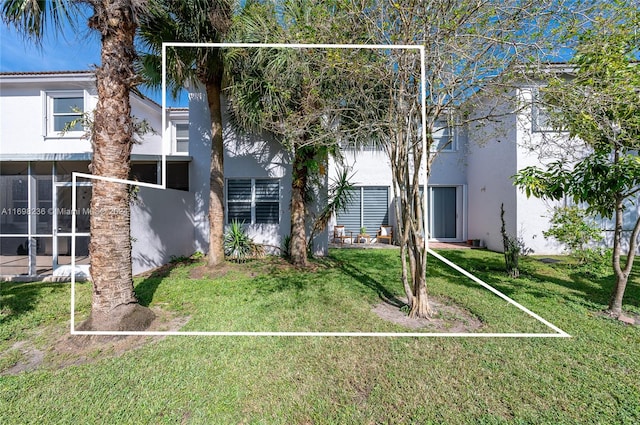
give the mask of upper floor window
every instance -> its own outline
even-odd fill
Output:
[[[534,90],[532,94],[532,106],[531,111],[532,131],[537,132],[548,132],[554,130],[548,111],[550,106],[545,104],[539,91],[540,90]]]
[[[345,141],[341,141],[339,144],[340,148],[347,151],[358,151],[375,152],[384,151],[384,146],[380,143],[378,143],[373,140],[365,143],[356,144],[351,142]]]
[[[81,91],[74,91],[70,92],[47,92],[47,136],[67,136],[76,137],[81,136],[84,130],[82,122],[82,118],[85,111],[85,104],[84,93]]]
[[[189,153],[189,123],[175,123],[175,153]]]
[[[439,121],[435,123],[433,130],[433,143],[431,146],[431,152],[444,152],[449,151],[449,152],[457,150],[456,142],[455,131],[453,127],[444,122]]]

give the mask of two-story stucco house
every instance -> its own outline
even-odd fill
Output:
[[[79,120],[83,114],[94,110],[97,100],[94,74],[90,72],[47,72],[41,73],[0,73],[0,275],[19,275],[36,276],[44,273],[69,274],[71,240],[71,172],[88,172],[91,159],[91,145]],[[188,255],[195,251],[193,213],[195,197],[191,190],[190,165],[192,159],[188,151],[188,110],[168,110],[168,127],[165,132],[171,139],[171,148],[167,161],[167,185],[170,189],[162,191],[141,187],[132,211],[132,237],[134,241],[134,272],[140,272],[168,261],[172,255]],[[162,108],[148,99],[133,95],[131,99],[133,114],[139,120],[146,120],[157,133],[141,135],[141,143],[134,145],[132,156],[132,179],[156,183],[159,179],[159,162],[162,149]],[[78,181],[77,196],[77,263],[82,271],[88,272],[89,211],[91,194],[91,181]]]
[[[81,124],[68,127],[96,107],[97,99],[94,75],[88,72],[0,73],[0,276],[34,277],[49,274],[64,276],[70,275],[71,249],[72,172],[90,173],[91,145]],[[166,128],[162,129],[162,107],[149,99],[131,94],[132,114],[137,120],[146,120],[155,131],[139,136],[131,155],[132,168],[130,178],[137,181],[160,184],[162,180],[161,154],[167,153],[166,190],[138,186],[132,203],[131,234],[133,245],[133,273],[140,273],[167,263],[172,257],[187,256],[197,251],[206,252],[208,248],[208,216],[210,155],[209,120],[206,101],[201,93],[190,93],[189,108],[166,109]],[[225,211],[227,223],[236,218],[244,222],[249,234],[255,241],[271,247],[279,247],[290,227],[289,190],[291,179],[289,155],[270,137],[238,135],[225,123]],[[79,179],[77,187],[76,260],[77,272],[88,273],[88,252],[91,181]],[[315,240],[317,254],[326,254],[328,241],[325,233]]]
[[[93,73],[88,72],[0,73],[0,275],[36,276],[45,274],[66,275],[70,274],[71,202],[71,172],[89,173],[91,146],[81,125],[69,128],[68,124],[94,109],[97,100]],[[528,147],[548,130],[534,106],[511,113],[505,103],[502,117],[494,120],[491,127],[443,128],[434,136],[442,148],[433,166],[426,192],[429,207],[428,220],[431,240],[453,242],[476,239],[491,250],[502,251],[500,207],[504,203],[507,230],[539,254],[558,253],[561,248],[541,235],[547,228],[552,205],[536,199],[529,199],[513,186],[511,177],[523,167],[540,164],[539,156]],[[139,187],[132,205],[133,271],[139,273],[165,264],[174,256],[185,256],[208,248],[208,206],[210,157],[209,116],[206,100],[201,92],[194,90],[189,94],[189,108],[167,109],[166,128],[162,129],[162,107],[151,100],[131,94],[133,116],[147,120],[155,132],[142,135],[133,149],[131,179],[159,184],[162,178],[161,155],[167,144],[167,190]],[[291,174],[290,155],[268,136],[238,134],[225,122],[224,129],[225,157],[225,220],[241,219],[253,240],[268,246],[280,246],[291,228],[289,211]],[[346,161],[351,167],[357,189],[347,211],[338,214],[325,232],[315,239],[316,254],[325,254],[332,235],[332,227],[339,224],[354,232],[363,227],[373,236],[382,224],[395,225],[394,202],[389,161],[383,151],[372,149],[345,152]],[[89,207],[92,182],[80,179],[77,189],[76,263],[83,273],[88,271]],[[513,96],[530,103],[536,88],[522,87]],[[327,180],[336,177],[336,164],[329,160]]]

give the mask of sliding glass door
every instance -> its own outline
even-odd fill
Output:
[[[444,241],[461,241],[463,238],[462,202],[463,198],[462,186],[429,186],[429,215],[430,237],[437,240]]]

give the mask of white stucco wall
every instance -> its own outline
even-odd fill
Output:
[[[50,114],[47,96],[62,93],[73,93],[84,97],[85,112],[94,110],[97,103],[97,93],[93,73],[33,74],[7,74],[0,76],[1,93],[0,100],[0,126],[2,130],[2,140],[0,140],[0,153],[4,156],[15,155],[76,154],[87,154],[92,152],[90,141],[80,132],[62,135],[53,133],[48,130],[48,118]],[[133,154],[160,154],[162,129],[161,120],[161,107],[146,99],[131,94],[132,115],[138,119],[146,119],[157,134],[149,133],[141,137],[143,143],[134,145]]]
[[[225,179],[254,178],[275,178],[280,179],[280,211],[279,224],[252,224],[246,226],[247,233],[254,241],[258,243],[280,247],[286,235],[290,234],[291,222],[290,206],[291,192],[291,155],[282,149],[279,143],[260,135],[245,135],[235,131],[229,124],[225,116],[223,135],[225,145],[224,158]]]
[[[190,192],[168,189],[167,190],[140,187],[137,201],[131,206],[131,222],[133,273],[138,274],[169,262],[172,256],[189,256],[196,251],[193,235],[193,212],[194,195]]]
[[[194,195],[194,206],[193,217],[195,250],[205,253],[208,253],[208,228],[209,182],[209,174],[211,159],[210,119],[205,95],[201,93],[189,93],[189,117],[190,121],[189,132],[189,155],[193,158],[190,169],[190,190]]]
[[[488,249],[496,251],[502,251],[503,247],[501,231],[500,208],[504,203],[506,229],[509,234],[516,235],[517,229],[517,199],[516,192],[510,177],[516,173],[517,159],[517,137],[515,125],[516,121],[515,115],[507,114],[509,105],[503,105],[503,111],[506,115],[487,123],[472,123],[469,129],[469,137],[467,167],[469,216],[468,221],[468,239],[481,239]],[[487,114],[480,108],[475,115],[479,117]]]
[[[77,136],[68,135],[60,137],[47,134],[46,106],[47,92],[51,92],[71,90],[85,94],[85,108],[93,108],[95,104],[95,85],[88,81],[78,81],[64,83],[56,81],[39,84],[31,84],[23,82],[6,82],[3,78],[2,83],[2,96],[0,96],[0,125],[2,129],[2,139],[0,149],[0,153],[4,155],[15,154],[75,153],[91,152],[90,142]]]
[[[153,131],[141,136],[135,136],[139,143],[134,144],[132,150],[132,154],[137,155],[141,154],[154,155],[160,155],[162,152],[162,108],[146,99],[142,99],[132,95],[131,100],[132,116],[139,121],[146,120]]]
[[[517,97],[526,105],[530,105],[521,110],[517,117],[516,127],[517,131],[517,172],[529,166],[545,167],[554,157],[550,155],[554,149],[561,149],[562,144],[566,142],[561,134],[534,131],[532,120],[533,115],[531,105],[533,92],[533,88],[523,88],[518,91]],[[552,215],[554,206],[558,206],[560,202],[544,200],[533,197],[528,198],[522,190],[516,188],[517,214],[517,225],[518,235],[523,241],[526,247],[532,249],[534,254],[561,254],[564,248],[552,239],[545,239],[542,232],[549,229],[549,221]],[[554,148],[551,140],[558,144],[559,148]]]

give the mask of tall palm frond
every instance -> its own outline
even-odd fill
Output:
[[[136,68],[144,80],[144,85],[158,89],[162,83],[161,62],[162,43],[167,42],[181,42],[204,43],[220,42],[230,25],[232,6],[232,0],[186,0],[180,1],[158,0],[150,12],[140,19],[138,32],[139,58]],[[222,74],[220,49],[173,47],[166,48],[167,57],[168,87],[175,98],[184,86],[197,84],[216,74]]]
[[[51,25],[56,32],[59,32],[66,24],[75,25],[74,17],[78,15],[81,10],[78,2],[67,0],[4,0],[0,10],[1,16],[3,23],[12,25],[24,36],[37,43],[41,42],[47,28]]]

